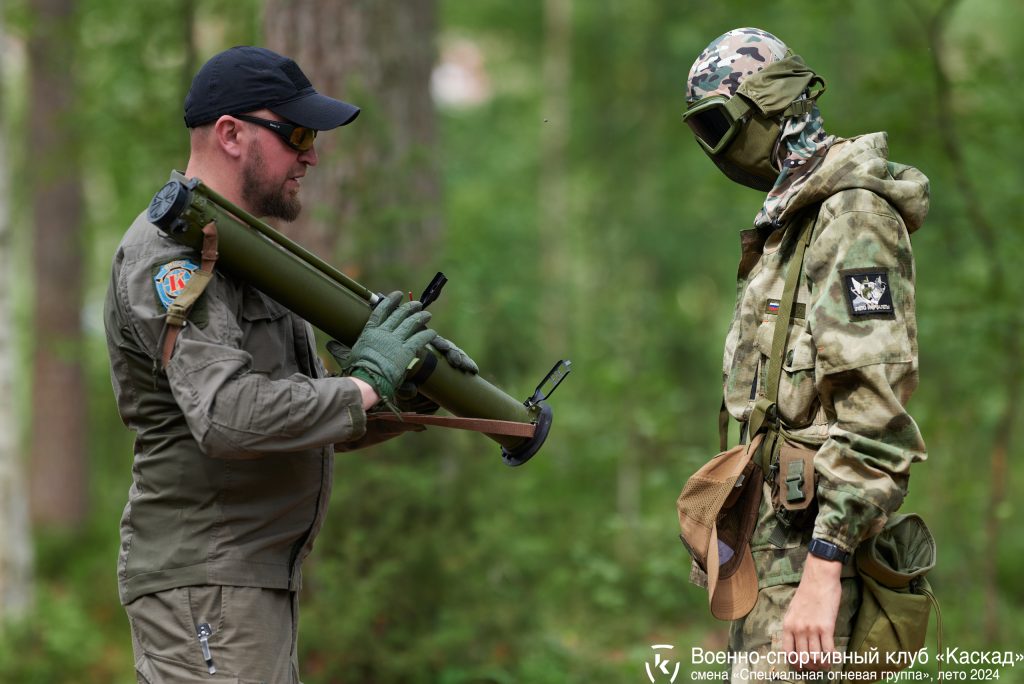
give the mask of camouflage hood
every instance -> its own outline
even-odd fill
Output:
[[[929,208],[929,182],[924,174],[913,167],[888,161],[887,133],[879,132],[837,141],[832,147],[823,163],[806,179],[784,211],[782,221],[788,220],[800,209],[846,189],[861,189],[868,190],[884,198],[897,209],[911,233],[923,224]]]

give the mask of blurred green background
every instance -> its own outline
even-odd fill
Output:
[[[0,183],[0,599],[0,682],[133,682],[130,636],[116,591],[118,523],[130,481],[132,437],[116,417],[100,314],[112,255],[123,231],[188,153],[180,106],[192,75],[207,57],[234,44],[262,44],[295,57],[320,90],[364,106],[355,125],[320,136],[320,168],[311,170],[299,238],[374,290],[421,290],[437,269],[452,280],[434,309],[434,325],[473,355],[488,379],[524,398],[557,358],[572,358],[575,370],[553,398],[555,426],[541,454],[519,470],[503,466],[495,443],[479,435],[435,430],[338,458],[330,516],[304,573],[300,646],[306,683],[642,683],[653,644],[673,644],[687,682],[690,647],[721,649],[728,626],[709,617],[705,592],[687,584],[688,556],[679,541],[673,502],[687,476],[716,451],[722,341],[733,307],[739,230],[748,227],[763,197],[726,180],[701,153],[680,121],[686,72],[701,48],[727,29],[754,25],[777,34],[830,82],[821,104],[827,131],[842,136],[888,130],[892,158],[921,168],[932,179],[932,214],[915,236],[921,384],[909,407],[929,445],[929,461],[915,468],[905,509],[923,514],[939,541],[939,564],[930,577],[943,606],[945,645],[976,651],[1024,651],[1020,465],[1024,234],[1019,217],[1024,3],[995,0],[703,2],[695,0],[417,0],[205,0],[5,0],[3,6]],[[1002,681],[1024,681],[1021,668],[1001,668]]]

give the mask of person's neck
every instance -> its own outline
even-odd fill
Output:
[[[242,199],[241,180],[238,174],[226,172],[225,170],[217,168],[213,165],[206,164],[194,157],[189,160],[184,175],[188,178],[199,178],[203,184],[229,201],[247,211],[251,211]]]

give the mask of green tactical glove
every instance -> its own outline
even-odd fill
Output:
[[[433,341],[432,344],[436,350],[440,352],[447,362],[455,369],[475,375],[479,373],[479,368],[472,358],[450,341],[438,335]]]
[[[422,414],[432,414],[437,412],[440,406],[435,402],[419,392],[417,386],[409,381],[404,381],[395,391],[394,404],[401,412],[410,412]],[[326,344],[327,350],[335,360],[340,368],[348,368],[351,349],[337,340],[329,340]]]
[[[346,366],[346,374],[363,380],[371,385],[380,397],[386,401],[392,400],[410,365],[420,351],[437,336],[435,331],[423,328],[430,319],[430,313],[421,311],[421,303],[415,300],[398,306],[404,294],[396,290],[376,306],[348,356]]]

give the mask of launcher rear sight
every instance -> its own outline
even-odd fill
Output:
[[[545,377],[537,386],[533,394],[523,404],[529,408],[547,400],[554,392],[571,371],[572,360],[563,359],[555,363],[555,364]]]
[[[531,415],[536,415],[534,437],[529,441],[515,449],[502,448],[502,458],[506,465],[513,466],[518,466],[528,461],[540,448],[546,439],[551,426],[553,415],[551,407],[546,401],[565,378],[571,370],[571,360],[559,360],[536,388],[534,392],[523,404]]]

